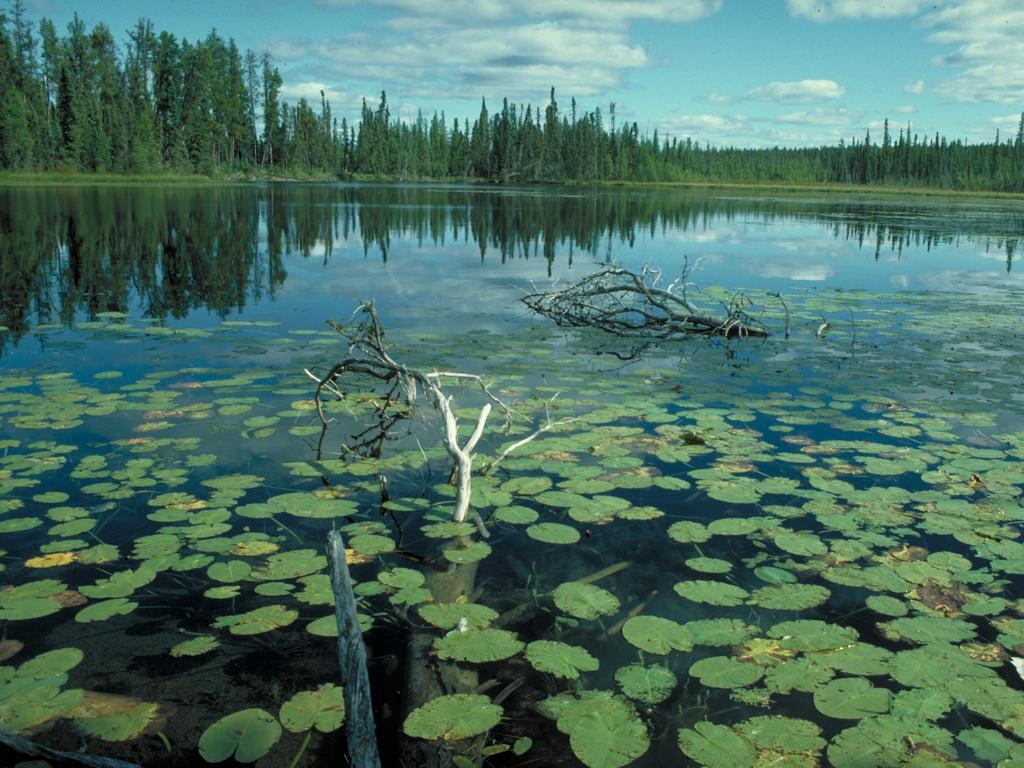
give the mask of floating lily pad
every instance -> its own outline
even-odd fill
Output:
[[[528,662],[537,670],[561,678],[574,680],[579,678],[580,672],[595,671],[599,668],[598,660],[583,648],[555,641],[539,640],[527,644],[525,651],[525,656]]]
[[[523,650],[525,644],[517,639],[515,633],[505,630],[487,628],[465,631],[453,630],[443,637],[435,640],[434,649],[438,656],[443,659],[476,663],[494,662],[512,656]]]
[[[752,663],[745,663],[733,658],[721,656],[715,656],[700,660],[691,666],[689,670],[690,675],[699,679],[703,685],[718,688],[737,688],[750,685],[760,680],[764,673],[764,669]]]
[[[298,610],[287,609],[284,605],[276,604],[255,609],[246,613],[218,618],[212,625],[216,628],[228,628],[231,634],[245,636],[259,634],[290,625],[298,616]]]
[[[76,613],[74,621],[82,623],[105,620],[117,615],[125,615],[131,613],[138,607],[138,603],[124,598],[115,598],[108,600],[101,601],[85,607]]]
[[[410,713],[403,724],[403,731],[407,736],[433,740],[455,741],[478,735],[491,729],[501,721],[502,707],[491,703],[485,695],[454,694],[438,697],[417,708]]]
[[[251,708],[232,713],[218,720],[207,728],[200,738],[198,746],[200,754],[206,762],[215,763],[222,762],[233,756],[239,762],[248,763],[253,762],[266,755],[281,736],[281,726],[271,714],[261,709]]]
[[[627,642],[645,652],[664,655],[673,650],[688,651],[693,649],[694,639],[685,627],[673,621],[661,617],[641,615],[628,619],[622,627],[622,633]]]
[[[574,617],[587,620],[616,613],[620,606],[619,600],[611,593],[604,589],[593,585],[576,582],[567,582],[558,586],[552,593],[552,597],[556,606],[564,612]]]
[[[185,657],[202,655],[215,649],[220,645],[220,641],[213,635],[201,635],[177,644],[170,649],[170,655],[173,657]]]
[[[719,606],[738,606],[743,604],[750,594],[741,587],[724,582],[705,580],[687,580],[675,584],[674,589],[677,594],[686,599],[695,602]]]
[[[551,544],[573,544],[579,542],[580,534],[578,530],[570,526],[560,523],[546,522],[530,525],[526,530],[526,534],[536,540]]]
[[[876,688],[865,678],[839,678],[814,691],[814,704],[821,713],[833,718],[844,719],[857,719],[888,712],[891,704],[891,692],[885,688]]]
[[[667,699],[671,694],[677,683],[677,679],[674,673],[665,666],[655,665],[646,666],[642,664],[635,663],[619,668],[615,675],[615,679],[626,696],[647,705],[657,704]]]
[[[314,690],[299,692],[281,706],[280,713],[280,722],[288,730],[299,733],[314,729],[323,733],[328,733],[338,729],[342,725],[345,715],[345,706],[342,688],[331,683],[327,683]]]
[[[485,605],[470,603],[430,603],[419,607],[417,611],[422,619],[441,629],[454,629],[464,620],[468,629],[482,629],[487,627],[499,616],[497,612]]]
[[[727,726],[714,724],[706,720],[695,724],[694,729],[680,729],[678,737],[679,746],[683,753],[701,765],[710,768],[752,768],[755,762],[756,750],[753,744],[746,738]]]
[[[647,752],[650,743],[646,728],[629,703],[606,692],[599,691],[577,699],[569,699],[561,709],[557,722],[558,729],[570,736],[570,745],[577,758],[589,768],[619,768],[634,761]]]

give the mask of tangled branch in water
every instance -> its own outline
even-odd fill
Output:
[[[660,287],[661,271],[646,266],[639,274],[615,265],[604,268],[564,288],[533,292],[521,298],[530,309],[551,319],[560,326],[597,328],[620,336],[646,336],[658,338],[668,338],[689,334],[719,335],[727,337],[767,337],[768,330],[747,312],[752,303],[742,294],[736,294],[724,307],[724,315],[716,316],[702,312],[686,295],[687,270],[665,287]]]

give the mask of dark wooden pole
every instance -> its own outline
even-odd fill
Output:
[[[73,752],[58,750],[29,740],[4,729],[0,728],[0,741],[14,751],[27,756],[40,757],[74,763],[92,768],[142,768],[137,764],[111,758],[98,757],[82,752]]]
[[[358,621],[352,583],[345,556],[343,540],[339,532],[333,529],[328,536],[328,550],[331,567],[332,588],[335,600],[335,614],[338,630],[338,653],[346,710],[346,733],[350,768],[380,768],[381,764],[377,745],[370,686],[366,664],[365,647]]]

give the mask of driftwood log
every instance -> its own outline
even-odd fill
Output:
[[[661,288],[661,271],[646,266],[639,274],[615,265],[589,275],[566,287],[530,293],[520,299],[532,310],[551,319],[560,326],[597,328],[616,335],[669,338],[692,334],[717,335],[728,337],[767,337],[767,328],[748,313],[751,303],[743,294],[736,294],[724,307],[721,316],[701,311],[686,295],[686,280],[689,274],[685,268],[679,278]]]
[[[73,763],[94,768],[142,768],[138,764],[111,758],[98,757],[84,752],[75,752],[59,750],[37,743],[13,733],[0,727],[0,743],[23,755]]]

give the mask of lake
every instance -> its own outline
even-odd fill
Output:
[[[362,625],[384,764],[659,766],[1024,765],[1024,540],[1024,397],[1020,312],[1024,287],[1015,251],[1024,239],[1024,203],[1005,199],[667,190],[264,184],[229,186],[21,186],[0,189],[0,726],[46,745],[163,767],[236,759],[261,766],[336,765],[345,743],[326,533],[343,532]],[[616,336],[594,328],[565,329],[522,304],[524,294],[564,287],[610,265],[661,270],[663,286],[684,271],[686,296],[709,313],[739,300],[768,338]],[[482,380],[437,376],[466,443],[485,405],[494,406],[475,451],[470,518],[453,523],[456,493],[440,415],[421,385],[415,406],[397,381],[346,372],[324,396],[325,430],[316,414],[316,381],[347,355],[347,341],[328,320],[355,334],[371,300],[396,366],[481,375]]]

